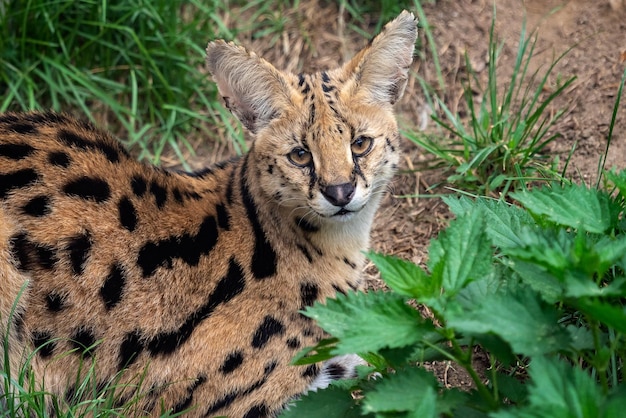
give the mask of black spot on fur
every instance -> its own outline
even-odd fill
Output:
[[[339,287],[338,285],[334,284],[332,286],[334,290],[338,293],[340,293],[344,295],[346,295],[346,291]]]
[[[150,193],[152,193],[155,199],[155,202],[158,208],[161,209],[163,208],[167,200],[167,190],[153,181],[150,185]]]
[[[277,256],[275,251],[269,242],[262,228],[258,218],[256,207],[246,183],[247,165],[248,160],[246,159],[242,167],[241,186],[242,199],[249,219],[253,229],[255,240],[254,252],[252,258],[251,270],[256,279],[261,280],[269,277],[275,274],[276,270],[276,264]]]
[[[86,357],[91,357],[92,353],[95,348],[93,346],[96,340],[92,330],[83,328],[79,328],[74,333],[71,338],[71,343],[73,347],[77,349],[77,353],[82,355]]]
[[[220,280],[205,304],[196,311],[191,314],[177,330],[170,332],[164,332],[157,335],[150,340],[148,344],[148,349],[152,355],[163,354],[170,354],[181,345],[186,342],[198,325],[212,314],[216,307],[229,301],[243,291],[245,286],[244,272],[239,264],[231,257],[229,264],[229,269],[226,275]]]
[[[91,141],[73,132],[63,129],[61,129],[58,134],[59,140],[69,146],[78,148],[85,151],[89,151],[91,150],[102,153],[107,159],[109,161],[113,163],[118,163],[120,160],[120,154],[126,155],[126,152],[120,148],[114,146],[101,141]]]
[[[331,379],[335,380],[343,378],[347,376],[347,371],[345,367],[340,364],[336,363],[332,363],[325,367],[324,370],[325,374],[327,374]]]
[[[289,338],[286,342],[287,347],[288,347],[293,350],[298,349],[301,347],[301,343],[299,339],[295,337],[293,338]]]
[[[303,372],[302,373],[302,377],[309,378],[316,377],[319,372],[319,366],[315,364],[310,364],[312,365],[307,366]]]
[[[23,115],[24,119],[36,125],[41,124],[47,124],[47,125],[60,123],[67,122],[67,118],[65,115],[56,113],[51,111],[47,111],[45,112],[36,112],[30,113]]]
[[[75,385],[70,385],[67,389],[64,394],[65,399],[69,404],[73,404],[77,402],[78,401],[76,392],[76,388]]]
[[[174,198],[177,203],[183,203],[183,197],[180,190],[177,188],[173,188],[172,193],[172,194]]]
[[[27,144],[16,144],[9,143],[5,144],[0,144],[0,157],[5,157],[14,160],[20,160],[25,158],[32,154],[35,150],[33,147]]]
[[[140,338],[140,335],[138,331],[132,331],[134,332],[127,333],[120,347],[119,359],[118,368],[120,370],[129,366],[135,361],[144,348],[144,346]]]
[[[50,198],[44,195],[40,195],[33,198],[26,203],[22,208],[23,213],[35,217],[41,217],[49,214],[51,210],[50,205]]]
[[[120,220],[121,225],[126,229],[131,232],[133,232],[137,226],[138,218],[137,212],[134,206],[128,197],[122,197],[118,204],[118,208]]]
[[[23,188],[31,185],[36,182],[40,178],[38,173],[32,169],[21,169],[5,174],[0,174],[0,199],[3,199],[7,197],[9,192],[14,189]]]
[[[300,244],[297,244],[297,247],[303,254],[307,259],[309,263],[313,263],[313,259],[308,250],[306,247]]]
[[[46,303],[47,309],[52,312],[59,312],[64,309],[64,298],[59,294],[55,292],[51,292],[47,294],[45,299]]]
[[[55,151],[57,152],[51,152],[48,156],[48,160],[50,164],[60,167],[65,168],[69,167],[71,160],[68,154],[64,152],[60,151]]]
[[[27,271],[31,270],[37,266],[46,270],[51,270],[58,260],[55,251],[50,247],[45,245],[32,242],[25,233],[21,233],[14,236],[10,239],[12,256],[18,263],[18,267],[20,270]]]
[[[89,256],[91,248],[91,241],[90,236],[87,232],[83,234],[79,235],[72,238],[67,246],[67,250],[69,254],[73,274],[80,275],[84,272],[85,264]]]
[[[285,331],[285,327],[282,322],[279,321],[271,316],[267,315],[264,319],[253,335],[252,343],[252,347],[259,349],[264,347],[271,338],[276,335],[282,335]]]
[[[144,277],[149,277],[156,271],[157,267],[162,266],[171,270],[173,259],[177,258],[181,259],[191,266],[196,266],[202,255],[208,255],[216,243],[218,236],[218,231],[215,218],[208,215],[203,221],[196,236],[186,233],[181,236],[172,236],[166,239],[156,242],[148,242],[140,249],[137,261],[142,270]]]
[[[137,197],[141,197],[146,193],[147,189],[147,183],[145,179],[143,177],[139,176],[134,176],[131,180],[131,187],[133,192]]]
[[[52,356],[56,344],[52,339],[51,333],[47,331],[36,331],[32,333],[32,340],[34,348],[38,350],[38,354],[43,358],[48,358]]]
[[[268,407],[264,404],[260,404],[254,406],[247,411],[243,418],[264,418],[268,416],[269,415],[269,411]]]
[[[109,185],[105,180],[95,177],[82,176],[63,185],[63,192],[69,196],[75,196],[85,200],[92,200],[98,203],[105,202],[110,196],[111,191]]]
[[[319,294],[319,288],[315,283],[301,283],[300,288],[300,294],[302,303],[301,310],[308,306],[312,306],[316,300]]]
[[[267,381],[268,376],[274,369],[276,365],[274,362],[269,365],[265,367],[265,375],[259,380],[255,382],[246,388],[233,391],[228,393],[218,400],[211,405],[205,413],[204,416],[208,416],[213,415],[219,410],[224,408],[232,404],[237,398],[249,395],[264,385]]]
[[[225,195],[226,201],[228,205],[231,205],[233,200],[233,191],[235,179],[235,170],[232,170],[229,176],[226,190]]]
[[[180,413],[184,411],[192,405],[193,397],[195,390],[204,383],[206,382],[206,377],[201,374],[187,390],[186,396],[183,400],[176,404],[173,410],[174,414]]]
[[[353,269],[357,268],[355,263],[350,261],[348,258],[344,257],[342,261],[346,264]]]
[[[117,305],[121,299],[126,282],[126,277],[124,272],[120,265],[116,263],[111,268],[110,272],[106,278],[100,290],[100,295],[104,302],[107,310],[111,309]]]
[[[228,374],[232,372],[236,369],[242,364],[244,359],[242,351],[236,351],[231,353],[230,353],[224,361],[219,370],[224,374]]]
[[[220,204],[216,206],[217,214],[217,218],[219,227],[225,230],[229,230],[230,228],[230,218],[228,212],[224,206],[224,205]]]
[[[322,74],[321,75],[322,81],[326,83],[330,82],[330,78],[327,73],[328,72],[324,71],[320,73]]]
[[[297,226],[304,231],[309,233],[313,233],[319,231],[319,227],[315,225],[312,224],[306,220],[302,218],[296,218],[295,221]]]
[[[17,309],[13,314],[12,323],[13,328],[17,336],[19,342],[23,342],[24,338],[24,314],[21,309]]]

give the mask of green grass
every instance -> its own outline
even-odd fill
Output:
[[[511,76],[503,82],[498,77],[498,60],[502,46],[497,40],[494,31],[496,18],[494,6],[488,46],[487,80],[484,87],[466,55],[465,64],[469,77],[463,88],[463,103],[466,117],[453,112],[443,100],[434,95],[434,89],[421,79],[423,90],[432,109],[440,109],[440,114],[435,114],[432,118],[447,135],[413,131],[405,132],[405,136],[414,142],[432,156],[434,165],[441,166],[453,172],[446,180],[454,187],[487,195],[504,194],[532,181],[564,180],[564,169],[558,166],[559,161],[546,154],[546,147],[561,135],[554,128],[564,113],[563,109],[552,112],[556,99],[563,96],[576,77],[568,77],[562,80],[555,74],[555,67],[571,48],[545,66],[539,66],[537,70],[529,72],[535,51],[536,33],[527,34],[523,23],[518,46],[517,55],[511,70]],[[439,82],[438,90],[442,90],[441,71],[438,65],[438,59],[433,59]],[[429,41],[431,55],[436,58],[436,47]],[[431,41],[432,37],[427,31],[426,37]],[[476,99],[475,91],[481,92]]]

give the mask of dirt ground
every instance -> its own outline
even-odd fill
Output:
[[[537,28],[537,42],[531,70],[547,68],[555,57],[572,47],[556,68],[547,88],[571,76],[577,78],[550,112],[567,107],[567,111],[554,130],[562,135],[546,152],[550,155],[560,155],[563,161],[576,143],[576,149],[566,172],[573,178],[595,185],[599,158],[605,150],[608,131],[619,82],[626,65],[626,11],[612,10],[608,0],[494,0],[497,11],[496,27],[497,36],[504,44],[498,65],[502,81],[511,73],[523,22],[526,18],[528,32]],[[392,193],[383,202],[372,236],[372,246],[375,250],[394,255],[422,264],[426,262],[428,242],[448,223],[450,215],[440,198],[428,196],[446,192],[443,186],[431,190],[431,186],[441,183],[447,176],[440,171],[422,170],[425,157],[415,145],[406,140],[402,166],[392,188]],[[241,33],[237,40],[283,69],[295,72],[320,70],[344,61],[368,41],[352,29],[348,14],[338,8],[336,2],[303,0],[298,11],[288,11],[284,33],[276,38],[256,38],[251,34]],[[423,8],[435,39],[446,87],[442,94],[448,107],[455,109],[462,96],[462,83],[467,77],[464,57],[467,52],[473,69],[486,78],[488,41],[494,3],[490,0],[439,0],[435,2],[423,1]],[[436,132],[435,124],[426,117],[429,112],[418,83],[413,78],[402,101],[397,107],[402,127]],[[626,168],[626,117],[623,103],[615,128],[606,167]],[[471,387],[470,377],[450,363],[429,365],[446,386]],[[413,71],[433,86],[437,84],[434,66],[425,50],[419,51]],[[363,22],[358,24],[366,33],[372,33],[379,16],[363,16]],[[369,266],[366,271],[371,288],[382,286],[374,266]],[[214,159],[230,153],[226,146],[209,157],[201,156],[199,160]],[[478,352],[477,361],[487,368],[486,359]],[[427,43],[422,31],[420,35],[422,48],[426,48]],[[230,24],[236,27],[237,17],[235,13]],[[417,195],[411,198],[400,198],[404,195]]]

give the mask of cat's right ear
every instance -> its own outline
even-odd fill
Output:
[[[208,44],[206,51],[206,60],[207,66],[217,84],[221,96],[230,110],[250,132],[255,133],[264,127],[273,119],[280,115],[281,111],[289,104],[290,88],[283,75],[269,63],[255,54],[237,45],[219,40]]]

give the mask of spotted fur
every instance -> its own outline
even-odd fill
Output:
[[[354,372],[355,356],[339,357],[323,365],[291,366],[289,361],[299,349],[316,344],[325,334],[299,311],[339,292],[359,289],[372,220],[380,198],[398,162],[399,136],[392,105],[403,95],[416,37],[416,23],[412,14],[404,12],[352,60],[335,70],[305,76],[282,73],[256,55],[223,40],[209,43],[206,62],[227,105],[255,137],[250,153],[197,173],[170,172],[137,162],[108,133],[65,115],[53,113],[0,114],[0,332],[8,334],[10,366],[16,371],[27,353],[37,350],[30,363],[37,383],[67,402],[79,402],[75,381],[83,363],[95,360],[95,376],[103,386],[115,378],[119,384],[142,380],[138,414],[157,415],[162,407],[175,413],[195,406],[189,416],[271,417],[293,397]],[[121,401],[135,396],[135,385],[120,389]]]

